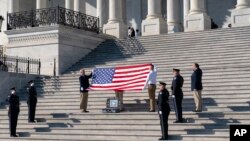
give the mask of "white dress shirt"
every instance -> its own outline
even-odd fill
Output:
[[[157,73],[158,72],[154,71],[151,70],[148,76],[147,84],[156,84],[157,82],[156,81]]]

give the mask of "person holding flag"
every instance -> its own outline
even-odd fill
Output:
[[[88,111],[87,111],[88,95],[88,89],[90,85],[89,82],[89,80],[92,76],[92,72],[90,75],[86,75],[85,72],[85,70],[83,69],[80,70],[80,74],[81,76],[79,77],[80,87],[80,94],[81,92],[80,101],[80,108],[82,111],[83,112],[90,112]]]
[[[155,112],[155,108],[156,102],[155,97],[156,85],[157,71],[154,65],[152,64],[151,63],[150,70],[150,71],[147,78],[146,84],[148,87],[148,91],[150,104],[150,108],[149,112]]]

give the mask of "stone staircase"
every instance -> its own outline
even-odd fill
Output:
[[[78,71],[82,68],[86,68],[88,74],[94,67],[105,67],[119,65],[127,65],[145,63],[154,63],[158,69],[158,81],[164,81],[171,85],[172,75],[172,68],[177,68],[181,69],[181,73],[185,80],[183,88],[184,92],[183,109],[183,115],[187,122],[185,123],[173,123],[175,120],[175,114],[172,109],[169,119],[169,130],[170,140],[199,141],[229,141],[229,124],[244,124],[249,123],[250,117],[250,91],[249,87],[250,83],[250,27],[243,28],[223,29],[197,32],[181,33],[142,37],[137,40],[127,39],[111,39],[107,40],[101,44],[92,52],[70,68],[62,75],[58,77],[48,77],[42,76],[36,79],[36,84],[39,95],[36,116],[37,120],[37,124],[27,124],[27,106],[25,100],[25,88],[19,92],[22,99],[17,131],[21,137],[17,140],[34,141],[43,140],[78,141],[82,140],[115,141],[129,141],[133,140],[144,141],[150,141],[157,140],[161,135],[159,122],[159,118],[156,112],[152,113],[148,113],[148,96],[146,90],[139,92],[125,92],[124,98],[125,108],[125,112],[114,114],[103,114],[100,109],[104,108],[107,97],[113,97],[115,92],[109,91],[91,91],[89,95],[89,101],[88,108],[91,113],[81,113],[79,109],[79,92]],[[203,113],[194,113],[194,102],[190,87],[191,66],[193,62],[198,62],[203,70],[203,81],[204,85],[203,98]],[[0,140],[8,141],[17,139],[9,138],[7,109],[4,105],[0,110]],[[171,107],[172,102],[170,98]]]

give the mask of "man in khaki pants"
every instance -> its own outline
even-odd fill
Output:
[[[150,108],[149,112],[155,112],[155,106],[156,102],[155,97],[156,85],[156,81],[157,73],[155,68],[153,64],[152,64],[150,68],[150,72],[147,79],[147,83],[146,83],[148,86],[148,90],[150,102]]]
[[[90,112],[88,111],[87,110],[88,94],[88,90],[87,89],[89,88],[90,84],[89,85],[89,80],[92,76],[92,72],[90,75],[85,75],[85,71],[86,70],[82,69],[80,71],[81,76],[79,77],[80,85],[80,94],[81,92],[80,101],[80,108],[82,111],[83,112]]]
[[[199,67],[199,64],[195,63],[192,66],[193,69],[193,73],[191,77],[191,90],[193,91],[195,104],[196,107],[194,112],[202,112],[202,97],[201,92],[203,88],[202,83],[202,71]]]

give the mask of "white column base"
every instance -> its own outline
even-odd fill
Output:
[[[243,9],[236,9],[232,11],[231,17],[231,21],[232,27],[239,27],[246,26],[250,26],[250,8],[247,8]]]
[[[142,21],[142,36],[155,35],[164,34],[162,33],[167,33],[167,25],[166,21],[162,20],[164,19],[158,18],[154,18],[156,19],[147,19]]]
[[[198,14],[191,14],[186,17],[185,23],[184,27],[185,25],[185,32],[194,31],[201,31],[207,29],[211,29],[211,18],[205,13],[200,13]]]
[[[183,31],[183,28],[180,24],[174,23],[169,24],[168,22],[168,33],[172,33],[181,32]]]
[[[127,29],[126,25],[122,22],[117,22],[113,23],[108,23],[103,25],[103,33],[106,34],[114,36],[118,38],[123,38],[127,36]]]

